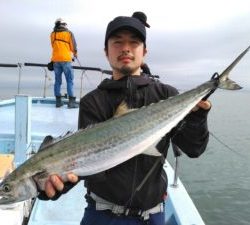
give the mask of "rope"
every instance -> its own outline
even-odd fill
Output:
[[[245,156],[238,152],[233,149],[222,141],[211,132],[209,132],[212,137],[215,137],[213,138],[227,149],[236,154],[236,155],[245,159]]]

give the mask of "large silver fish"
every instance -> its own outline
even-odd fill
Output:
[[[214,75],[212,79],[193,89],[176,96],[170,98],[133,111],[119,117],[111,119],[67,136],[58,141],[43,146],[41,150],[22,164],[4,179],[0,185],[0,204],[10,204],[38,196],[37,184],[42,191],[44,188],[44,182],[50,174],[58,174],[62,176],[69,172],[73,172],[80,176],[84,176],[94,174],[109,169],[139,154],[148,154],[159,155],[154,148],[150,148],[162,137],[178,124],[192,109],[199,101],[205,98],[218,87],[225,89],[236,90],[242,88],[227,77],[232,69],[249,50],[250,45],[245,51],[241,53],[229,67],[220,75]]]

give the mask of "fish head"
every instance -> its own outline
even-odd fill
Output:
[[[18,180],[13,180],[7,179],[3,180],[0,184],[0,205],[5,205],[14,203],[30,199],[31,198],[37,196],[38,193],[36,185],[32,178],[26,178],[28,179]]]

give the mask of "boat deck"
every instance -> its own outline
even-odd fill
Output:
[[[57,137],[63,135],[68,131],[76,131],[78,124],[78,108],[74,109],[67,109],[67,100],[65,100],[64,106],[60,108],[55,108],[55,100],[52,98],[32,98],[31,119],[31,139],[32,150],[35,151],[38,149],[42,138],[43,138],[47,135],[51,135]],[[14,153],[15,119],[16,116],[15,111],[15,99],[10,100],[0,101],[0,153]]]
[[[74,109],[68,109],[66,100],[63,107],[59,108],[55,108],[55,102],[53,99],[33,98],[32,101],[31,119],[32,123],[31,122],[32,135],[47,135],[49,134],[60,135],[69,130],[77,130],[78,113],[78,108]],[[10,101],[0,101],[0,134],[14,134],[15,124],[15,100]]]

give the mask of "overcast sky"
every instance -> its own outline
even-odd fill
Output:
[[[51,51],[49,37],[57,17],[62,17],[68,24],[68,28],[74,33],[78,46],[78,54],[80,62],[84,66],[100,67],[104,69],[110,69],[103,51],[103,45],[106,26],[114,17],[122,15],[129,16],[135,11],[144,11],[147,15],[151,28],[147,29],[147,41],[148,53],[146,60],[154,74],[160,74],[163,80],[177,87],[192,87],[209,79],[214,72],[221,72],[246,48],[250,45],[250,0],[242,0],[156,0],[152,1],[140,0],[128,0],[124,1],[110,0],[90,0],[0,0],[0,27],[1,31],[0,40],[1,49],[0,54],[0,63],[22,63],[26,62],[45,63],[49,62]],[[247,54],[232,72],[232,79],[236,81],[246,89],[250,89],[250,53]],[[0,77],[4,76],[0,70]]]

